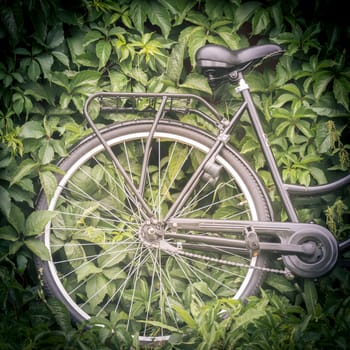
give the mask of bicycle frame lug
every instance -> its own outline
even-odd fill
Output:
[[[249,226],[245,228],[245,232],[246,242],[247,247],[249,250],[252,257],[258,256],[259,254],[260,249],[258,236],[256,232],[252,226]]]
[[[225,133],[220,133],[218,136],[218,140],[223,143],[225,144],[228,143],[229,139],[230,139],[230,135],[229,135]]]
[[[230,121],[224,118],[220,121],[219,128],[219,130],[223,131],[221,130],[223,130],[229,125]]]
[[[235,88],[235,92],[238,93],[242,92],[242,91],[250,89],[249,88],[249,86],[243,78],[242,77],[239,81],[239,85]]]

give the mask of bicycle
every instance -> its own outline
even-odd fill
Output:
[[[311,278],[323,276],[335,267],[339,255],[349,250],[350,240],[339,243],[325,227],[312,223],[300,223],[290,196],[321,195],[350,184],[350,175],[329,184],[308,187],[284,184],[266,138],[243,73],[253,64],[281,54],[282,50],[278,45],[267,44],[234,51],[215,45],[207,45],[197,51],[197,64],[213,89],[223,83],[234,84],[242,99],[241,105],[228,120],[203,98],[192,94],[105,92],[95,93],[86,100],[84,114],[93,133],[73,148],[68,157],[57,163],[64,173],[58,176],[58,185],[51,199],[41,193],[37,208],[56,211],[57,215],[48,223],[41,238],[53,257],[50,261],[37,261],[45,289],[64,303],[75,321],[84,321],[93,316],[111,317],[133,334],[138,334],[141,342],[150,344],[167,341],[171,333],[181,332],[184,322],[177,312],[183,308],[188,309],[193,301],[207,302],[215,298],[230,297],[242,300],[258,292],[267,272]],[[275,221],[270,197],[259,177],[246,161],[228,142],[245,111],[248,114],[278,191],[281,203],[289,218],[287,222]],[[282,256],[284,268],[271,267],[268,262],[271,255]],[[113,120],[111,125],[99,128],[98,117]]]

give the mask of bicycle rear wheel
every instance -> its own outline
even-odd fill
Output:
[[[162,241],[190,254],[171,254],[153,243],[159,243],[159,236],[150,237],[149,224],[128,190],[122,177],[116,170],[103,147],[94,136],[82,142],[59,165],[65,174],[58,178],[58,185],[52,198],[48,204],[44,194],[39,198],[38,209],[47,209],[59,213],[46,227],[42,239],[52,255],[52,260],[37,262],[47,292],[61,300],[76,321],[86,320],[94,316],[117,318],[133,334],[138,333],[141,342],[157,342],[166,341],[170,334],[183,327],[184,323],[176,311],[177,306],[189,310],[192,302],[203,303],[223,297],[244,298],[257,292],[263,280],[263,272],[253,268],[265,266],[265,256],[250,257],[249,252],[237,254],[228,249],[184,242],[175,242],[174,238]],[[150,207],[164,232],[168,229],[162,221],[188,179],[215,141],[211,136],[193,127],[179,122],[161,120],[154,135],[142,191],[144,200]],[[222,170],[215,174],[205,173],[183,207],[174,215],[189,218],[208,218],[232,220],[270,220],[269,206],[261,187],[249,167],[232,148],[226,146],[217,158],[214,166]],[[152,121],[137,121],[116,125],[102,133],[136,187],[140,187],[140,179],[146,144]],[[247,264],[252,268],[225,265],[223,261]]]

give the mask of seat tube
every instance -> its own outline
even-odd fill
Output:
[[[239,84],[236,89],[236,91],[241,93],[242,98],[246,101],[248,113],[259,142],[261,146],[263,153],[267,161],[268,166],[273,178],[280,196],[289,218],[293,222],[298,222],[298,218],[288,192],[285,188],[274,156],[270,147],[268,139],[264,131],[261,123],[248,86],[243,77],[242,73],[239,73]]]

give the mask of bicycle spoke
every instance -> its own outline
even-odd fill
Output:
[[[44,241],[52,253],[52,261],[44,266],[46,276],[50,274],[58,290],[57,294],[78,318],[86,319],[92,316],[111,317],[113,312],[129,332],[139,335],[144,342],[162,341],[168,339],[173,329],[181,330],[184,324],[176,311],[178,307],[188,309],[194,303],[204,303],[223,297],[242,295],[254,287],[257,273],[249,272],[241,266],[259,263],[259,259],[252,260],[249,256],[243,257],[227,248],[200,243],[192,244],[178,238],[164,220],[191,176],[205,158],[211,143],[210,139],[197,140],[197,134],[190,132],[183,134],[183,127],[166,125],[165,131],[156,130],[145,159],[146,145],[150,129],[148,124],[136,131],[133,124],[122,134],[118,134],[107,140],[133,187],[141,191],[136,196],[130,192],[121,174],[102,148],[94,144],[89,152],[83,151],[67,161],[69,165],[67,173],[60,181],[49,207],[56,215],[45,230]],[[240,165],[239,160],[231,164],[226,155],[219,155],[215,161],[222,170],[214,180],[206,172],[196,181],[193,189],[176,213],[178,218],[258,219],[251,189],[244,186],[246,180],[243,176],[237,180],[236,166]],[[141,195],[152,216],[147,218],[135,199]],[[230,237],[218,232],[211,232],[204,235]],[[200,236],[202,232],[193,231],[180,233]],[[165,240],[166,233],[171,233],[171,239]]]

